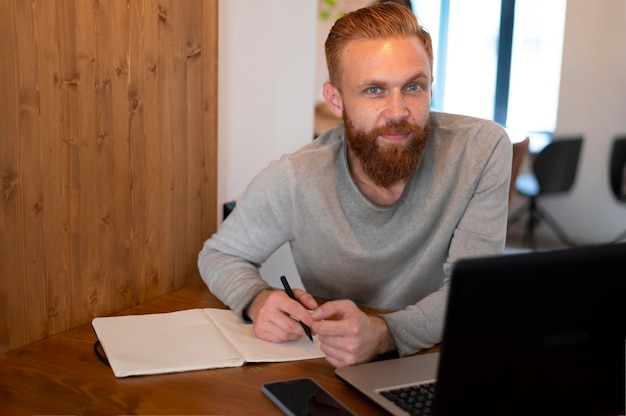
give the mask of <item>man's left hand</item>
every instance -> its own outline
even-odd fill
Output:
[[[326,355],[326,360],[335,367],[341,367],[369,361],[378,355],[392,350],[396,347],[388,327],[382,318],[374,316],[370,317],[360,310],[352,301],[346,300],[328,301],[315,310],[311,316],[314,321],[312,327],[313,332],[318,334],[318,338],[321,343],[321,349]]]

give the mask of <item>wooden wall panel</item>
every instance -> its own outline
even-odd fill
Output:
[[[217,0],[138,0],[112,1],[52,0],[0,0],[0,353],[90,321],[94,317],[110,314],[182,287],[198,279],[196,260],[203,241],[215,231],[217,215]]]

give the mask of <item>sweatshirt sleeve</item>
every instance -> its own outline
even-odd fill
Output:
[[[222,224],[218,232],[205,242],[198,258],[198,267],[203,280],[211,291],[227,306],[237,313],[241,313],[261,290],[272,288],[260,275],[259,268],[270,255],[290,239],[290,227],[289,202],[290,194],[288,182],[289,171],[284,162],[275,160],[254,179],[237,203],[236,208]]]

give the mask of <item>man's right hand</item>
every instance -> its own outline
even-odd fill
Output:
[[[293,292],[298,301],[292,299],[282,290],[265,290],[259,293],[246,309],[246,313],[253,322],[255,335],[265,340],[277,343],[281,343],[299,338],[306,335],[299,321],[310,327],[313,322],[309,310],[314,310],[318,305],[314,298],[306,292],[296,288]]]

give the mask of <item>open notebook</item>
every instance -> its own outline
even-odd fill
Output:
[[[436,380],[432,407],[436,415],[463,414],[492,415],[623,415],[625,403],[626,283],[626,243],[546,252],[515,254],[461,261],[453,270],[441,352],[351,366],[336,370],[336,374],[393,414],[409,415],[384,396],[389,388]]]
[[[121,377],[240,366],[252,362],[282,362],[325,357],[319,346],[319,342],[315,336],[313,344],[307,337],[281,344],[273,343],[259,339],[254,333],[252,325],[244,323],[233,311],[224,309],[207,308],[205,309],[190,309],[167,313],[105,317],[96,318],[92,321],[92,325],[102,345],[115,376]]]

